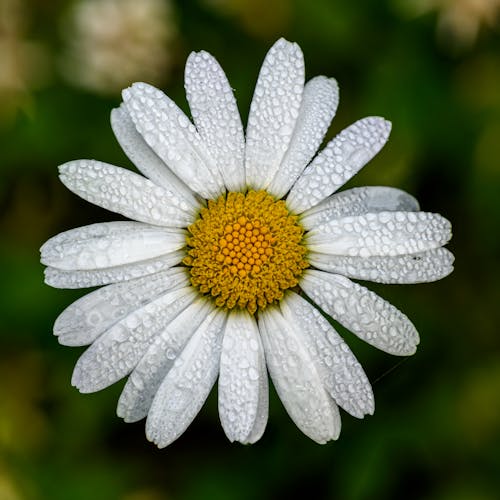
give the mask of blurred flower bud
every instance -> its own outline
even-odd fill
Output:
[[[28,20],[23,3],[19,0],[0,0],[0,120],[8,122],[18,109],[29,104],[31,90],[40,86],[46,81],[48,73],[49,59],[47,50],[41,43],[25,39],[26,25]]]
[[[142,80],[156,85],[164,82],[172,61],[172,46],[177,34],[176,24],[172,14],[171,3],[166,0],[82,0],[71,9],[63,25],[63,32],[67,46],[61,62],[63,76],[73,83],[98,93],[113,94],[135,81]]]
[[[424,14],[431,11],[437,11],[438,15],[437,28],[438,36],[441,42],[453,50],[461,50],[470,47],[475,43],[481,29],[484,26],[492,28],[498,24],[500,13],[500,0],[412,0],[407,3],[404,2],[400,3],[418,15]]]

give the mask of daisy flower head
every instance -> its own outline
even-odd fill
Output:
[[[84,394],[100,390],[128,376],[118,404],[117,414],[129,423],[146,417],[146,435],[160,447],[169,445],[187,429],[218,379],[218,408],[223,428],[229,440],[252,444],[262,436],[268,419],[268,374],[291,419],[307,436],[321,444],[340,436],[339,407],[358,418],[374,412],[373,390],[359,362],[320,309],[365,341],[386,352],[404,356],[413,354],[420,339],[414,326],[403,313],[352,279],[389,283],[413,283],[437,280],[452,272],[453,255],[443,247],[451,237],[450,223],[439,215],[420,211],[417,201],[407,193],[390,187],[364,187],[335,192],[384,147],[391,124],[380,117],[363,118],[344,130],[317,153],[338,105],[337,81],[320,75],[304,83],[304,58],[298,45],[281,39],[268,51],[258,77],[245,134],[233,93],[220,64],[207,52],[192,53],[186,63],[185,84],[192,122],[164,93],[142,82],[123,91],[123,103],[111,113],[112,128],[121,147],[144,176],[95,160],[75,160],[60,166],[60,179],[69,189],[86,200],[134,220],[95,224],[63,232],[41,246],[47,284],[63,289],[106,285],[73,302],[57,319],[53,330],[62,345],[89,346],[76,364],[71,382]]]

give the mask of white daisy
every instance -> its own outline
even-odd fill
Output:
[[[147,417],[146,436],[162,448],[180,436],[197,414],[218,377],[219,418],[229,440],[252,444],[262,436],[268,418],[268,371],[290,417],[307,436],[321,444],[340,436],[339,407],[359,418],[374,411],[372,388],[360,364],[327,319],[304,295],[338,322],[378,349],[397,355],[413,355],[419,340],[417,330],[403,313],[350,278],[387,283],[413,283],[437,280],[451,272],[453,257],[443,246],[451,238],[450,223],[437,214],[421,212],[415,199],[397,188],[365,187],[334,193],[381,150],[389,135],[390,123],[380,117],[363,118],[340,133],[316,155],[338,105],[337,81],[319,75],[304,84],[304,60],[299,46],[281,39],[269,50],[261,69],[250,110],[245,139],[233,92],[218,62],[206,52],[192,53],[186,64],[185,85],[194,125],[164,93],[142,82],[123,91],[123,104],[111,114],[112,129],[125,152],[146,178],[121,168],[93,160],[72,161],[59,167],[61,180],[71,190],[88,201],[137,221],[100,223],[67,231],[52,238],[40,249],[49,286],[73,288],[107,285],[74,302],[57,319],[54,330],[61,344],[75,346],[91,344],[78,361],[71,382],[83,393],[98,391],[129,375],[116,412],[129,423]]]

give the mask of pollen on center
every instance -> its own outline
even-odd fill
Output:
[[[297,217],[289,213],[283,200],[277,201],[265,191],[249,191],[247,194],[230,192],[214,200],[210,200],[206,208],[202,208],[199,217],[188,229],[190,234],[187,240],[188,250],[183,262],[190,268],[191,282],[202,294],[213,296],[216,305],[230,309],[236,307],[245,308],[252,314],[268,305],[281,299],[285,290],[296,285],[301,274],[308,265],[305,259],[306,249],[302,243],[303,230],[297,221]]]

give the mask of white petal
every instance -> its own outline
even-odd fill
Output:
[[[334,319],[368,343],[384,351],[394,355],[410,355],[415,353],[419,340],[418,332],[407,317],[393,306],[369,290],[351,281],[345,277],[319,271],[307,270],[303,275],[300,286],[317,305]]]
[[[219,413],[222,425],[227,437],[231,442],[238,441],[245,444],[255,442],[262,436],[267,422],[268,412],[268,382],[263,348],[258,328],[255,319],[246,312],[234,311],[229,314],[224,334],[222,347],[220,371],[218,387],[219,405]]]
[[[87,345],[91,343],[115,323],[123,318],[136,309],[140,308],[163,293],[170,289],[188,285],[188,277],[184,268],[175,268],[162,272],[156,273],[152,275],[131,280],[127,282],[108,285],[86,295],[74,302],[61,313],[54,324],[54,333],[58,338],[60,344],[71,346],[78,346]]]
[[[338,106],[339,96],[337,82],[332,78],[327,78],[323,76],[318,76],[308,81],[305,86],[298,117],[289,147],[273,180],[267,190],[277,198],[282,198],[289,190],[316,153],[322,142]]]
[[[197,131],[191,122],[172,100],[159,90],[145,83],[136,83],[123,91],[123,98],[129,113],[137,129],[146,142],[174,173],[192,189],[205,198],[209,199],[218,197],[224,190],[224,183],[219,171]]]
[[[82,198],[96,205],[135,220],[161,226],[185,227],[194,221],[195,214],[193,210],[182,197],[173,192],[156,185],[143,177],[128,170],[94,160],[75,160],[59,166],[60,178],[66,187]]]
[[[130,375],[120,397],[117,408],[117,414],[127,422],[134,422],[146,417],[158,388],[187,342],[213,309],[213,306],[210,301],[200,298],[191,304],[185,309],[157,336]]]
[[[303,344],[308,350],[312,360],[317,368],[326,389],[340,407],[354,416],[360,418],[367,414],[374,414],[374,399],[371,386],[361,366],[345,342],[318,310],[297,294],[290,292],[280,304],[283,315],[289,329],[293,329]]]
[[[320,375],[317,370],[315,362],[294,329],[284,319],[280,312],[271,308],[266,308],[259,316],[259,327],[263,341],[267,366],[277,392],[290,417],[301,431],[316,442],[323,444],[330,440],[338,438],[341,425],[338,407],[325,390]]]
[[[187,99],[189,103],[194,123],[201,137],[205,143],[221,173],[228,191],[241,191],[245,186],[244,155],[245,144],[242,123],[233,92],[224,72],[215,58],[206,52],[202,51],[198,53],[191,53],[187,61],[185,71],[185,86]]]
[[[46,265],[64,270],[85,270],[100,269],[134,263],[151,259],[173,252],[182,248],[186,245],[186,231],[176,228],[162,228],[137,222],[123,221],[117,221],[90,225],[65,231],[48,240],[41,248],[41,262]]]
[[[376,256],[392,256],[417,253],[440,247],[448,242],[451,237],[451,224],[446,219],[439,215],[425,212],[381,212],[332,220],[327,223],[317,226],[308,233],[305,240],[309,250],[316,252],[329,254],[365,257]]]
[[[222,337],[222,331],[224,327],[225,315],[221,310],[214,310],[189,341],[160,386],[152,404],[146,423],[146,434],[148,439],[156,444],[161,448],[166,446],[179,437],[187,428],[201,408],[209,393],[217,377],[219,366]]]
[[[391,126],[390,122],[378,117],[368,117],[358,121],[344,130],[331,141],[318,155],[304,171],[292,188],[287,199],[288,208],[296,213],[300,213],[316,205],[337,190],[351,178],[379,152],[389,137]]]
[[[50,267],[45,268],[45,283],[56,288],[67,288],[71,289],[98,286],[127,281],[139,277],[149,275],[166,270],[181,262],[185,255],[185,251],[177,251],[172,253],[152,259],[125,265],[93,270],[66,271]]]
[[[310,264],[319,269],[326,271],[343,275],[351,278],[389,284],[405,284],[429,282],[442,279],[453,271],[454,255],[443,247],[432,250],[408,255],[393,256],[355,257],[333,255],[309,252],[307,257]]]
[[[111,385],[128,374],[136,365],[148,348],[152,341],[173,318],[190,303],[194,300],[196,294],[191,286],[182,288],[178,288],[168,292],[129,314],[120,320],[98,338],[83,354],[79,359],[75,367],[72,378],[72,384],[84,393],[95,392]]]
[[[297,44],[281,39],[275,43],[266,56],[261,69],[252,100],[248,121],[246,143],[246,180],[249,187],[255,189],[264,189],[270,184],[278,169],[289,146],[298,115],[304,86],[304,63],[302,51]]]
[[[111,111],[111,124],[115,135],[120,145],[128,157],[140,171],[154,183],[170,191],[174,192],[193,208],[197,208],[197,203],[193,193],[186,184],[179,179],[165,164],[148,145],[136,128],[124,104],[119,107]]]
[[[376,213],[384,211],[395,211],[410,212],[419,210],[419,205],[416,199],[404,191],[390,187],[369,186],[349,189],[334,194],[319,204],[300,215],[300,223],[307,231],[314,227],[332,220],[350,216],[363,215],[369,213]]]

